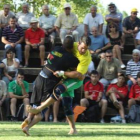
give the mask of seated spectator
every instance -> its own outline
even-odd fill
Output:
[[[138,104],[139,106],[140,104],[140,71],[137,75],[137,83],[136,83],[132,86],[130,91],[129,94],[128,107],[130,109],[132,105]]]
[[[16,17],[18,21],[19,26],[20,26],[24,29],[22,30],[27,30],[30,26],[30,21],[32,17],[34,17],[33,13],[29,12],[29,4],[27,3],[23,3],[22,6],[22,11],[18,12],[16,15]]]
[[[64,4],[64,13],[60,14],[57,19],[55,23],[56,30],[58,33],[60,37],[62,44],[63,44],[64,39],[66,35],[72,35],[75,40],[75,42],[78,42],[79,40],[78,36],[79,34],[77,30],[76,32],[76,29],[78,25],[78,20],[75,14],[71,13],[71,5],[69,3],[65,3],[67,4]]]
[[[135,40],[136,38],[136,42],[137,44],[136,49],[140,50],[140,30],[137,34]]]
[[[53,114],[53,118],[52,119],[53,119],[53,123],[54,122],[58,122],[58,118],[57,118],[59,110],[59,107],[61,99],[60,99],[54,103],[53,106],[52,110]],[[45,114],[45,121],[51,121],[52,121],[52,120],[50,120],[49,119],[49,115],[51,115],[50,112],[50,106],[49,108]]]
[[[118,77],[118,82],[115,84],[110,84],[108,88],[107,89],[106,95],[108,98],[108,106],[112,108],[114,108],[114,107],[118,110],[120,115],[122,119],[122,123],[126,123],[124,111],[123,102],[125,98],[126,97],[128,92],[128,88],[125,84],[125,76],[122,74],[121,73]]]
[[[43,15],[40,17],[39,18],[39,23],[40,27],[44,30],[46,38],[45,37],[45,41],[46,43],[50,41],[52,43],[48,45],[51,45],[48,47],[52,49],[53,48],[55,44],[54,45],[55,35],[55,29],[54,25],[56,20],[55,16],[54,16],[50,14],[48,5],[43,5],[42,8]],[[49,41],[47,41],[48,39]]]
[[[44,31],[40,28],[38,26],[38,20],[34,17],[32,17],[30,23],[31,28],[27,29],[25,33],[25,41],[26,45],[25,46],[25,66],[23,67],[27,67],[29,66],[28,62],[30,49],[31,51],[36,50],[38,51],[39,49],[40,52],[41,66],[45,65],[44,64],[45,50],[44,41],[45,35]]]
[[[0,37],[2,33],[1,31],[7,26],[8,26],[10,18],[12,18],[15,14],[14,13],[10,11],[10,5],[8,4],[6,4],[2,7],[5,8],[1,11],[0,12]]]
[[[106,56],[103,55],[105,50],[109,49],[111,46],[111,45],[108,39],[103,35],[99,35],[99,33],[97,27],[93,27],[92,30],[92,35],[90,35],[91,41],[91,46],[89,48],[90,52],[92,56],[92,58],[95,64],[98,65],[98,64],[100,60],[100,56],[102,59]]]
[[[134,43],[136,47],[137,44],[135,38],[137,33],[138,33],[140,25],[140,20],[137,16],[138,11],[136,10],[138,9],[134,8],[131,10],[131,15],[127,17],[123,20],[123,26],[124,40],[124,44],[125,42],[125,37],[133,37],[134,39]]]
[[[99,34],[102,34],[102,32],[104,21],[103,16],[101,14],[97,13],[97,7],[93,5],[92,5],[90,9],[91,13],[86,14],[86,15],[84,19],[84,33],[87,37],[87,35],[92,35],[92,27],[97,27],[97,28],[99,32]]]
[[[125,69],[125,66],[122,61],[121,55],[121,51],[123,50],[124,45],[122,39],[122,32],[120,31],[118,31],[118,27],[117,27],[116,23],[112,22],[111,24],[110,22],[108,28],[109,26],[109,34],[108,32],[107,36],[110,41],[113,48],[113,56],[114,58],[118,58],[119,62],[120,60],[122,70],[124,67]]]
[[[20,62],[16,57],[15,59],[15,51],[14,53],[13,48],[9,48],[8,50],[7,48],[6,54],[6,58],[1,61],[6,65],[4,66],[6,66],[4,70],[4,77],[2,77],[2,81],[3,79],[6,83],[8,87],[9,82],[13,80],[15,80],[17,72],[18,72],[18,69]]]
[[[134,49],[132,53],[132,59],[127,62],[126,72],[126,76],[127,74],[129,81],[128,79],[127,84],[129,88],[130,91],[132,85],[135,84],[136,84],[137,80],[136,82],[137,75],[140,70],[140,51],[136,49]]]
[[[105,54],[105,59],[102,59],[99,64],[97,70],[99,73],[99,74],[102,78],[101,77],[100,82],[104,85],[104,89],[106,89],[106,87],[110,84],[117,83],[117,79],[118,75],[121,71],[120,63],[118,59],[114,58],[113,57],[112,51],[111,50],[107,50]]]
[[[1,74],[0,77],[0,108],[3,107],[6,112],[6,116],[7,118],[10,114],[10,110],[9,99],[7,97],[7,88],[6,83],[2,80],[1,79]]]
[[[101,121],[99,122],[104,123],[104,116],[106,112],[107,108],[107,101],[104,99],[102,99],[103,93],[104,89],[103,91],[103,86],[99,81],[99,76],[97,71],[93,70],[90,75],[91,80],[87,82],[84,86],[84,88],[85,98],[81,99],[80,104],[82,105],[80,106],[89,107],[96,105],[99,105],[101,108]]]
[[[24,105],[24,116],[23,118],[27,117],[26,105],[29,105],[29,93],[28,95],[29,90],[29,86],[28,82],[24,81],[24,75],[22,71],[19,71],[17,75],[16,80],[13,81],[9,83],[8,90],[11,100],[10,108],[11,110],[11,114],[13,117],[14,118],[16,117],[16,113],[17,103],[20,104],[18,103],[23,103]]]
[[[115,22],[117,25],[118,31],[121,31],[122,33],[122,23],[123,15],[122,14],[117,12],[117,8],[115,4],[111,2],[108,6],[108,9],[109,13],[110,14],[106,15],[105,19],[107,23],[106,34],[110,33],[109,32],[109,28],[108,27],[110,22]]]
[[[5,45],[5,50],[10,49],[8,48],[12,48],[15,49],[17,58],[18,58],[21,64],[22,60],[22,49],[21,44],[23,41],[24,35],[23,30],[20,26],[16,25],[16,19],[17,18],[13,17],[11,19],[10,17],[9,25],[3,29],[2,37],[2,41]]]

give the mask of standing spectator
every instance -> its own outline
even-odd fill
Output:
[[[118,30],[119,31],[123,32],[122,31],[122,21],[123,17],[121,13],[117,13],[117,8],[115,4],[111,2],[108,6],[108,9],[109,13],[110,14],[106,15],[105,19],[107,23],[106,35],[108,32],[108,26],[110,22],[115,22],[117,24]]]
[[[1,74],[0,76],[0,108],[3,107],[4,109],[5,111],[6,109],[6,116],[7,118],[10,114],[9,110],[10,111],[9,99],[8,101],[7,94],[7,88],[6,83],[2,80],[1,79]]]
[[[39,23],[40,27],[44,30],[46,38],[45,41],[46,43],[48,39],[49,41],[50,39],[51,45],[50,43],[51,47],[50,46],[51,50],[54,46],[55,34],[55,29],[54,25],[56,20],[55,16],[54,16],[50,14],[48,5],[43,5],[42,8],[43,15],[40,17],[39,18]]]
[[[128,85],[130,91],[132,85],[135,84],[136,84],[137,80],[136,82],[137,75],[140,70],[140,51],[136,49],[134,49],[132,53],[132,59],[128,61],[126,69],[126,75],[127,75],[129,80],[128,81],[127,83]]]
[[[130,109],[132,105],[138,104],[139,106],[140,104],[140,71],[137,75],[137,83],[136,83],[132,86],[130,91],[129,94],[128,107]]]
[[[20,26],[24,29],[22,30],[27,30],[30,26],[30,21],[32,17],[34,17],[33,13],[29,12],[29,4],[27,3],[23,3],[22,6],[22,11],[18,12],[16,15],[16,17],[18,21],[19,26]]]
[[[129,37],[130,36],[134,38],[134,42],[135,46],[137,45],[136,40],[135,38],[137,33],[138,33],[140,25],[140,20],[137,16],[138,11],[136,10],[138,9],[134,8],[131,10],[131,15],[127,17],[123,20],[123,25],[124,39],[124,43],[125,41],[125,37]]]
[[[111,50],[107,50],[105,54],[105,59],[102,59],[99,64],[97,70],[102,78],[101,77],[100,81],[104,86],[105,90],[106,88],[109,84],[116,83],[117,83],[117,79],[118,75],[121,71],[120,63],[118,59],[114,58],[113,57],[112,51]]]
[[[97,71],[95,70],[93,70],[90,75],[91,80],[87,82],[84,86],[84,88],[85,98],[81,99],[80,104],[82,105],[80,106],[89,107],[96,105],[99,105],[101,108],[101,121],[99,122],[104,123],[104,119],[103,119],[107,109],[107,101],[104,99],[102,99],[103,93],[104,89],[103,91],[103,86],[99,81],[99,76]]]
[[[106,52],[104,51],[110,48],[111,46],[110,42],[109,41],[104,35],[100,35],[98,31],[98,28],[96,27],[92,27],[92,35],[90,35],[91,41],[91,45],[89,49],[92,56],[92,58],[96,65],[98,65],[99,61],[100,61],[100,57],[103,59],[104,58],[104,54],[102,53]]]
[[[10,18],[14,16],[14,13],[10,11],[10,5],[6,4],[3,6],[4,10],[0,11],[0,37],[1,35],[1,29],[2,31],[4,27],[8,26]]]
[[[56,30],[58,33],[60,37],[62,44],[66,35],[72,35],[75,40],[75,42],[78,42],[79,40],[78,36],[79,34],[77,30],[76,32],[76,29],[78,25],[78,19],[75,14],[71,13],[71,5],[69,3],[65,3],[67,4],[64,4],[64,10],[65,12],[59,15],[55,23]]]
[[[15,80],[17,72],[18,72],[18,69],[20,62],[16,57],[15,59],[15,54],[13,50],[13,48],[9,48],[8,50],[7,48],[6,54],[6,58],[1,61],[6,65],[4,66],[6,66],[4,70],[4,77],[1,79],[4,80],[6,83],[8,87],[9,82],[13,80]]]
[[[14,17],[10,18],[9,25],[3,29],[2,37],[2,41],[5,45],[5,49],[8,50],[6,49],[12,48],[16,50],[16,55],[20,62],[22,62],[22,49],[21,44],[23,40],[24,36],[23,30],[20,26],[16,25],[16,19],[17,18]]]
[[[113,56],[114,58],[118,58],[118,60],[119,60],[121,64],[121,68],[125,68],[125,66],[122,61],[121,54],[122,49],[123,51],[124,46],[122,36],[122,32],[120,31],[118,31],[118,27],[117,27],[116,23],[112,22],[111,24],[110,22],[108,28],[109,26],[109,33],[107,33],[107,36],[110,41],[113,48]]]
[[[41,66],[45,65],[44,64],[45,50],[44,41],[45,35],[44,31],[40,28],[38,26],[38,20],[34,17],[32,17],[30,23],[31,28],[27,29],[25,33],[25,44],[26,42],[25,49],[25,66],[23,67],[28,67],[29,52],[34,50],[39,50],[40,52]]]
[[[9,83],[8,90],[11,100],[10,108],[11,110],[11,114],[13,117],[14,119],[16,116],[16,111],[17,103],[22,103],[23,101],[24,107],[24,117],[27,117],[26,105],[29,105],[29,93],[28,95],[29,90],[29,86],[28,82],[24,81],[24,75],[22,71],[19,71],[17,75],[16,80],[13,81]]]
[[[91,13],[86,14],[85,18],[84,19],[84,33],[87,37],[87,35],[92,35],[92,27],[97,27],[97,28],[99,32],[99,34],[102,34],[103,25],[104,23],[103,16],[101,14],[97,13],[97,7],[93,5],[92,5],[90,9]]]
[[[122,123],[126,123],[124,111],[123,102],[125,98],[126,97],[128,92],[128,88],[125,84],[125,76],[122,74],[121,73],[118,77],[118,82],[115,84],[110,84],[107,90],[106,94],[108,98],[108,106],[112,108],[114,108],[114,105],[116,109],[119,110],[119,113],[122,119]]]

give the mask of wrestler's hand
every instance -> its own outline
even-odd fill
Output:
[[[64,76],[64,71],[57,71],[53,73],[56,77],[60,77]]]

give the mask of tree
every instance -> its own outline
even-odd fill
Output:
[[[123,14],[123,18],[127,17],[128,15],[129,14],[125,11],[123,11],[122,14]]]
[[[2,10],[4,5],[6,4],[10,4],[10,8],[11,8],[13,12],[16,12],[16,4],[14,0],[0,0],[0,10]]]
[[[76,15],[77,15],[80,22],[83,22],[83,19],[87,12],[88,14],[89,10],[89,9],[91,5],[98,5],[96,4],[100,1],[98,0],[22,0],[22,2],[28,2],[31,6],[33,9],[33,11],[37,18],[38,17],[41,15],[41,9],[42,5],[47,4],[51,7],[50,8],[51,13],[53,13],[57,16],[59,14],[63,12],[63,7],[64,3],[68,2],[69,3],[72,5],[72,12],[76,13]]]

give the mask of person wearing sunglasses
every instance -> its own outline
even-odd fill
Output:
[[[111,2],[108,6],[109,15],[108,13],[105,18],[105,19],[107,23],[106,34],[110,31],[109,30],[108,26],[110,22],[115,22],[117,24],[119,32],[120,31],[122,31],[122,23],[123,15],[122,14],[117,12],[117,8],[115,4]]]
[[[55,23],[55,26],[56,30],[60,37],[62,43],[63,45],[64,40],[66,35],[70,35],[73,36],[73,37],[76,43],[77,42],[79,41],[79,37],[78,36],[79,34],[77,30],[76,29],[78,25],[78,19],[74,13],[71,13],[71,5],[69,3],[65,3],[64,6],[64,13],[60,14],[57,19]]]
[[[122,70],[124,67],[125,69],[125,64],[124,66],[121,56],[121,51],[123,51],[123,45],[124,47],[122,36],[122,32],[120,31],[118,31],[118,27],[116,23],[112,22],[109,24],[109,33],[107,33],[107,38],[109,39],[113,49],[112,52],[113,50],[113,57],[118,59],[120,61]]]
[[[106,87],[110,84],[116,83],[117,82],[117,78],[121,71],[121,66],[119,60],[115,58],[113,58],[113,54],[111,50],[107,50],[105,54],[105,59],[102,59],[99,64],[97,68],[98,74],[99,72],[100,77],[103,77],[100,80],[100,82],[104,85],[104,89],[106,89]]]
[[[131,11],[131,15],[127,17],[123,20],[123,26],[124,40],[124,44],[125,42],[125,38],[128,37],[133,37],[134,39],[134,43],[136,47],[137,43],[135,38],[139,30],[140,24],[140,20],[137,16],[138,10],[135,8],[134,7]]]

